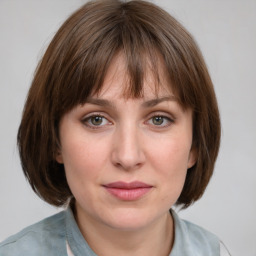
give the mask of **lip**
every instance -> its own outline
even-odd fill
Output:
[[[139,181],[129,182],[129,183],[121,181],[117,181],[117,182],[110,183],[102,186],[111,194],[111,195],[121,200],[128,201],[132,201],[137,200],[141,198],[150,191],[153,187],[154,186]]]

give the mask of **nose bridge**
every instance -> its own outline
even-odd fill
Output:
[[[128,123],[121,125],[116,129],[114,142],[113,153],[112,151],[114,164],[126,170],[128,170],[136,168],[141,165],[144,161],[143,146],[141,142],[140,134],[140,130],[139,127],[134,124],[130,122],[126,122]]]

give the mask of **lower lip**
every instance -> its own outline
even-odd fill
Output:
[[[126,201],[132,201],[137,200],[141,198],[146,194],[153,188],[151,187],[142,187],[130,189],[115,188],[105,187],[108,192],[112,195],[119,199]]]

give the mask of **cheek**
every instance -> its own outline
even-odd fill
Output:
[[[62,144],[62,152],[63,160],[64,164],[67,169],[73,169],[73,171],[81,171],[83,172],[87,170],[94,170],[103,162],[106,157],[107,152],[106,145],[100,141],[93,140],[88,136],[85,138],[77,136],[77,137],[73,136],[72,139],[67,138],[67,141]]]
[[[161,169],[167,173],[171,175],[181,173],[187,170],[187,165],[189,157],[190,149],[190,143],[181,139],[177,139],[171,138],[172,139],[165,138],[167,139],[160,141],[162,142],[158,144],[158,146],[151,143],[151,149],[150,153],[154,163],[155,167],[162,167]]]
[[[178,139],[177,140],[171,139],[173,140],[168,140],[162,141],[160,149],[155,146],[151,148],[151,163],[158,177],[158,187],[161,188],[161,199],[163,203],[165,202],[170,207],[174,204],[180,195],[183,188],[186,177],[187,171],[187,165],[189,154],[190,148],[190,144]]]
[[[93,184],[99,184],[104,173],[104,168],[107,164],[109,157],[109,142],[102,143],[102,139],[98,140],[94,138],[90,138],[90,136],[86,136],[86,139],[81,136],[72,136],[72,139],[68,139],[66,136],[67,141],[63,141],[62,148],[62,153],[65,170],[68,183],[71,190],[75,196],[85,193],[85,194],[90,192],[89,190],[93,189]]]
[[[73,195],[79,202],[85,202],[90,204],[90,196],[84,196],[89,194],[92,190],[91,185],[96,183],[100,174],[97,171],[97,163],[99,163],[96,158],[97,157],[92,150],[86,150],[86,148],[82,146],[78,142],[78,144],[73,141],[63,152],[64,167],[68,184]],[[87,147],[90,148],[92,147]]]

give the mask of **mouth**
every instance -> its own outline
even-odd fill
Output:
[[[133,201],[137,200],[141,198],[150,191],[153,187],[154,186],[138,181],[130,182],[130,183],[119,181],[111,183],[102,186],[111,194],[111,195],[121,200],[126,201]]]

